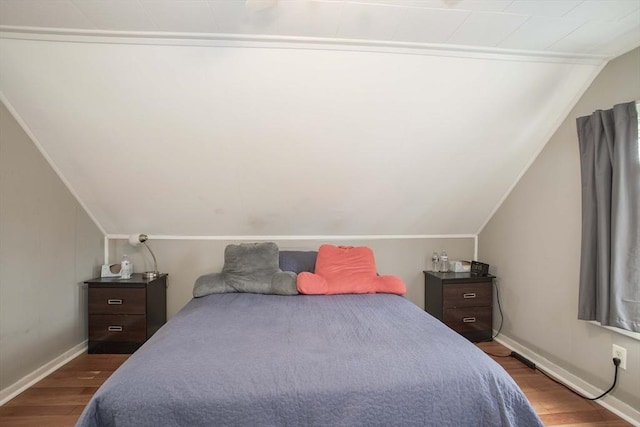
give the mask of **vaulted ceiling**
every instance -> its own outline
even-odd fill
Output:
[[[584,91],[609,59],[640,45],[640,1],[417,0],[413,1],[235,0],[0,0],[0,97],[103,231],[113,235],[143,231],[155,235],[202,236],[309,235],[429,235],[478,233]]]

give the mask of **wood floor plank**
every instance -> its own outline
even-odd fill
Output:
[[[0,427],[67,427],[74,426],[86,404],[104,381],[127,359],[130,355],[94,355],[82,354],[10,401],[0,408]],[[593,402],[582,399],[538,372],[527,367],[520,362],[510,357],[493,357],[514,379],[523,391],[546,426],[551,427],[614,427],[631,426],[627,422]],[[510,351],[496,342],[480,343],[479,347],[490,353],[498,355],[508,355]]]
[[[49,407],[60,405],[85,405],[96,392],[99,387],[61,387],[39,388],[31,387],[5,404],[3,407],[18,406],[30,407],[31,406],[40,406],[44,405]]]
[[[10,417],[33,416],[56,415],[69,415],[73,414],[78,405],[47,405],[17,406],[4,406],[0,407],[0,416]]]
[[[4,427],[74,427],[80,415],[47,415],[45,416],[28,416],[6,417],[0,417],[0,425]]]
[[[111,368],[108,370],[99,371],[95,370],[69,370],[57,371],[53,373],[37,383],[32,387],[37,388],[62,387],[99,387],[111,374],[116,368]]]
[[[608,411],[603,411],[596,409],[596,410],[573,412],[560,412],[540,415],[541,420],[547,425],[561,425],[581,423],[591,422],[612,421],[618,421],[619,419],[616,415]]]
[[[622,420],[619,421],[607,421],[587,422],[581,423],[559,424],[564,427],[626,427],[631,425]]]

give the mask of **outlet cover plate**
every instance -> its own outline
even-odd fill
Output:
[[[615,357],[619,358],[621,360],[620,367],[621,369],[626,370],[626,361],[627,355],[626,348],[613,344],[612,349],[612,356]]]

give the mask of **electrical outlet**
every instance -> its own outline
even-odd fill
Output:
[[[621,369],[626,370],[626,363],[627,353],[626,348],[613,344],[612,350],[612,354],[613,358],[619,358],[621,362],[619,366],[620,366]]]

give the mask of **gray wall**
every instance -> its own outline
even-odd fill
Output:
[[[0,104],[0,390],[4,389],[86,339],[86,294],[82,281],[96,275],[103,256],[103,239],[102,234],[49,165],[3,104]]]
[[[609,109],[615,104],[640,99],[640,49],[636,49],[608,63],[550,140],[539,156],[479,236],[479,258],[492,265],[492,272],[497,275],[505,317],[502,334],[526,346],[594,385],[606,389],[611,383],[613,370],[611,351],[614,343],[628,349],[627,371],[620,371],[619,382],[614,394],[617,398],[636,408],[640,408],[640,341],[619,334],[577,319],[578,286],[581,234],[581,189],[579,155],[575,118],[590,114],[597,109]]]
[[[447,239],[397,239],[320,241],[310,240],[285,240],[276,242],[281,250],[317,250],[322,243],[328,243],[340,245],[369,246],[374,251],[377,267],[380,274],[393,274],[402,278],[408,286],[407,298],[419,306],[424,308],[424,286],[423,271],[431,268],[431,252],[446,250],[451,259],[472,259],[474,248],[474,238],[449,238]],[[168,316],[172,316],[192,298],[192,286],[197,277],[203,274],[221,271],[224,259],[224,249],[227,244],[236,242],[209,240],[149,240],[149,244],[157,258],[159,271],[169,274],[168,303]],[[153,269],[151,257],[143,247],[131,248],[126,240],[112,240],[110,247],[110,262],[119,262],[121,256],[125,252],[133,263],[135,273]]]

